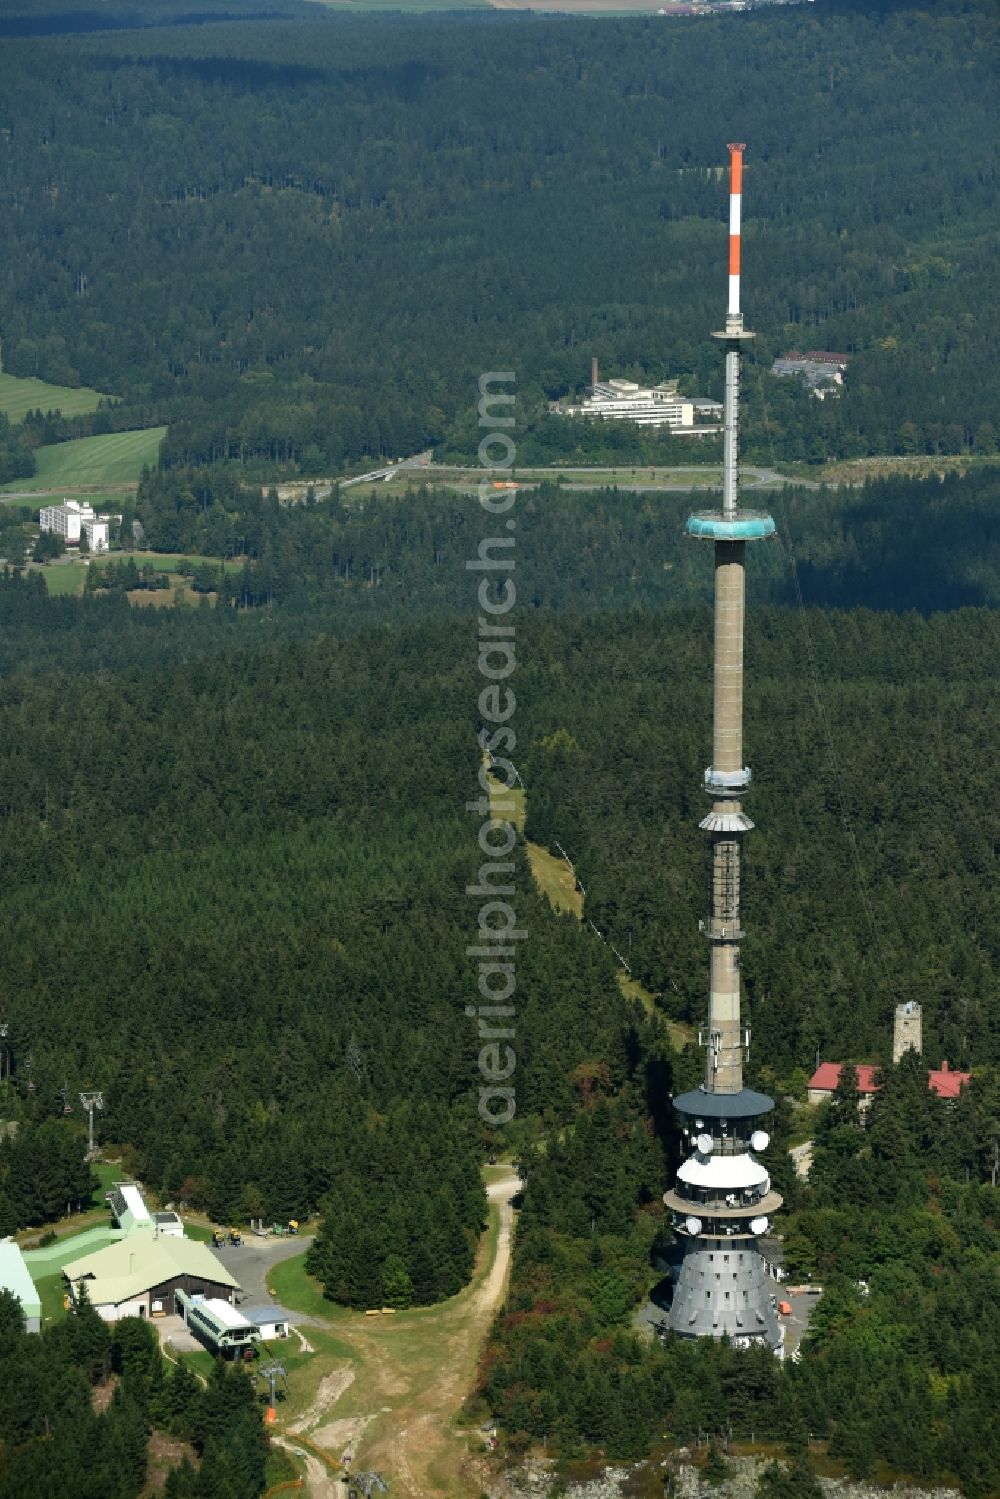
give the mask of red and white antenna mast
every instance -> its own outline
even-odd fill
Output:
[[[729,144],[730,162],[729,249],[729,285],[728,318],[741,318],[740,297],[742,182],[744,143]]]

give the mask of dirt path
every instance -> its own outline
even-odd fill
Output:
[[[372,1445],[372,1451],[386,1453],[386,1468],[398,1476],[392,1487],[410,1499],[423,1499],[468,1491],[461,1481],[467,1465],[467,1440],[452,1426],[464,1399],[473,1387],[479,1352],[506,1289],[510,1267],[513,1221],[512,1200],[521,1184],[513,1173],[487,1188],[490,1200],[499,1204],[499,1224],[494,1257],[478,1284],[454,1300],[452,1317],[443,1319],[438,1354],[429,1384],[414,1391],[412,1413],[402,1421],[393,1423],[391,1432]]]
[[[306,1410],[288,1426],[288,1441],[301,1432],[337,1460],[350,1458],[352,1468],[379,1470],[398,1499],[462,1499],[482,1486],[473,1478],[468,1431],[456,1425],[464,1400],[474,1387],[480,1350],[506,1289],[510,1267],[514,1213],[512,1199],[521,1186],[517,1175],[508,1170],[487,1185],[488,1196],[496,1211],[494,1232],[483,1236],[475,1275],[467,1288],[441,1306],[417,1309],[388,1318],[339,1317],[330,1328],[350,1358],[325,1376]],[[308,1476],[311,1491],[323,1497],[330,1488],[315,1488],[311,1467]]]
[[[485,1320],[484,1334],[505,1293],[510,1266],[512,1248],[513,1216],[512,1202],[521,1185],[519,1178],[512,1173],[488,1187],[487,1194],[490,1200],[500,1204],[500,1217],[496,1253],[491,1266],[479,1290],[480,1311]]]
[[[273,1442],[300,1460],[304,1465],[306,1472],[306,1490],[312,1499],[338,1499],[338,1490],[342,1490],[342,1486],[335,1483],[325,1464],[313,1454],[280,1435],[275,1433],[271,1435]]]
[[[353,1382],[355,1375],[350,1365],[335,1371],[322,1379],[312,1404],[288,1428],[289,1433],[310,1432],[340,1398]]]
[[[811,1167],[814,1141],[809,1140],[801,1144],[793,1147],[789,1151],[797,1175],[804,1180],[808,1179]]]

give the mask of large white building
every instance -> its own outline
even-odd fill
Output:
[[[592,394],[584,398],[580,406],[566,408],[567,415],[602,419],[625,420],[644,426],[667,426],[674,430],[692,429],[694,425],[694,407],[691,401],[678,396],[675,384],[667,382],[653,387],[640,387],[637,382],[621,379],[597,381],[592,387]]]
[[[155,1317],[180,1310],[174,1295],[179,1289],[187,1295],[221,1299],[232,1303],[239,1284],[205,1244],[187,1238],[134,1232],[113,1243],[62,1267],[69,1294],[76,1300],[81,1282],[86,1285],[89,1299],[102,1319],[113,1322],[128,1316]]]
[[[86,539],[90,550],[93,554],[106,553],[109,549],[110,516],[96,514],[89,502],[66,500],[61,505],[44,506],[40,511],[40,530],[60,536],[66,546],[79,546],[82,534]]]

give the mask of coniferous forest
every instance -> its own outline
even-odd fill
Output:
[[[94,413],[0,418],[0,480],[31,476],[39,443],[167,423],[160,464],[116,505],[153,551],[184,553],[199,607],[139,607],[157,574],[127,552],[90,564],[83,597],[54,597],[23,558],[33,507],[0,505],[0,862],[2,880],[0,1234],[47,1226],[95,1189],[71,1095],[102,1088],[101,1138],[157,1195],[227,1221],[319,1216],[308,1264],[329,1299],[353,1308],[441,1302],[467,1283],[487,1214],[481,1168],[491,1151],[516,1157],[524,1179],[508,1300],[484,1349],[469,1412],[498,1417],[505,1451],[631,1459],[723,1430],[785,1449],[796,1494],[811,1493],[810,1437],[850,1474],[950,1480],[975,1499],[1000,1492],[996,1280],[1000,1240],[1000,832],[992,775],[1000,729],[997,379],[987,316],[996,299],[997,15],[987,0],[792,6],[722,18],[603,20],[499,14],[329,16],[292,0],[91,9],[3,0],[0,108],[0,336],[4,371],[107,393]],[[474,557],[485,519],[476,498],[420,481],[399,497],[279,499],[277,484],[431,446],[445,459],[475,460],[479,372],[515,368],[521,463],[679,461],[679,444],[571,427],[549,408],[601,370],[718,395],[726,201],[719,166],[727,138],[747,140],[746,310],[759,335],[746,382],[747,456],[761,464],[880,453],[971,454],[969,473],[747,495],[775,510],[779,538],[749,556],[747,746],[755,775],[747,856],[744,991],[753,1033],[749,1080],[778,1099],[767,1165],[787,1204],[779,1224],[789,1276],[825,1286],[799,1359],[641,1337],[633,1318],[672,1249],[660,1198],[679,1153],[669,1099],[702,1075],[695,1031],[705,1004],[703,791],[711,708],[711,557],[682,534],[685,514],[715,499],[543,483],[517,494],[516,767],[527,793],[526,838],[572,857],[588,920],[557,915],[535,886],[523,836],[511,852],[518,919],[515,1122],[490,1129],[478,1115],[475,937],[482,758]],[[165,1492],[179,1499],[262,1493],[265,1447],[248,1383],[217,1371],[205,1389],[165,1365],[139,1323],[108,1333],[87,1306],[33,1338],[0,1295],[0,1494],[79,1492],[139,1494],[151,1429],[186,1445]],[[787,1155],[816,1055],[880,1064],[882,1088],[862,1118],[852,1066],[813,1121],[813,1171],[801,1182]],[[889,1064],[893,1006],[922,1004],[925,1060],[971,1070],[974,1084],[951,1106],[929,1093],[918,1061]],[[767,371],[790,346],[850,353],[843,394],[823,402]],[[654,1000],[623,998],[618,953]],[[92,1387],[112,1375],[115,1398],[100,1411]]]
[[[184,1363],[164,1361],[154,1328],[137,1318],[125,1318],[111,1330],[85,1299],[57,1324],[38,1335],[24,1333],[20,1303],[7,1290],[0,1290],[0,1352],[4,1373],[4,1397],[0,1404],[0,1491],[6,1496],[67,1493],[85,1499],[132,1499],[146,1491],[148,1438],[153,1429],[183,1445],[182,1458],[165,1479],[167,1499],[236,1499],[263,1491],[267,1449],[251,1381],[243,1371],[217,1361],[209,1379],[200,1381]],[[94,1408],[95,1388],[100,1382],[112,1387],[111,1399],[101,1410]]]
[[[718,236],[726,217],[718,170],[726,140],[747,140],[746,309],[758,335],[748,387],[748,451],[761,459],[892,452],[995,451],[997,388],[986,309],[1000,301],[995,243],[998,40],[993,0],[855,6],[820,3],[668,25],[655,17],[576,27],[561,17],[328,15],[313,6],[313,22],[255,21],[6,38],[0,124],[0,203],[7,241],[0,277],[4,369],[114,393],[134,426],[170,420],[164,463],[232,462],[315,473],[368,454],[401,454],[431,443],[471,456],[475,449],[473,379],[483,369],[516,368],[524,457],[559,459],[576,453],[580,429],[548,415],[548,401],[584,387],[595,355],[606,375],[683,376],[698,394],[719,394],[720,364],[706,334],[720,314]],[[839,349],[852,356],[843,398],[823,403],[768,373],[773,356],[793,347]]]

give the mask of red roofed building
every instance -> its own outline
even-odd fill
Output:
[[[958,1097],[962,1087],[971,1081],[971,1073],[951,1070],[947,1061],[943,1059],[940,1069],[928,1071],[928,1086],[941,1098],[953,1100]],[[822,1062],[809,1080],[807,1097],[810,1104],[820,1103],[830,1098],[838,1085],[843,1063]],[[861,1095],[861,1106],[866,1107],[877,1088],[875,1081],[877,1066],[870,1064],[860,1064],[856,1066],[858,1090]]]
[[[948,1060],[942,1060],[940,1069],[930,1071],[928,1075],[928,1084],[939,1096],[945,1099],[954,1099],[958,1097],[962,1087],[971,1082],[971,1073],[950,1070]]]

